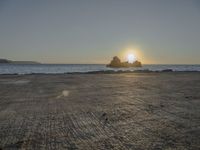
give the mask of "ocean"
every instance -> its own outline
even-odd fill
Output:
[[[106,65],[98,64],[0,64],[0,74],[28,74],[37,73],[52,74],[71,73],[84,73],[98,71],[107,71],[111,70],[116,71],[122,70],[120,71],[128,71],[143,70],[156,71],[160,71],[168,69],[170,69],[174,71],[200,71],[200,65],[143,65],[143,67],[139,68],[119,68],[115,69],[111,68],[107,68]]]

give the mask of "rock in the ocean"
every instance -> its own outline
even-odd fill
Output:
[[[116,56],[114,57],[113,58],[113,59],[109,65],[109,66],[116,67],[120,66],[121,64],[121,60]]]
[[[113,60],[110,62],[111,63],[106,66],[109,67],[117,68],[130,67],[142,67],[142,66],[141,62],[136,60],[135,62],[131,63],[125,62],[121,62],[121,61],[116,55],[114,58],[113,56]]]

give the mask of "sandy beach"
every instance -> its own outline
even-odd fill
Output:
[[[200,150],[200,73],[196,72],[169,72],[167,73],[130,73],[106,74],[102,73],[94,74],[78,74],[36,75],[0,75],[0,149],[80,149],[84,150],[95,149],[157,149],[176,149],[180,150],[189,149]]]

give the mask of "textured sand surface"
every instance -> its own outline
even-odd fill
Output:
[[[138,73],[125,74],[92,74],[60,75],[0,75],[0,149],[81,149],[85,150],[94,149],[173,149],[178,149],[182,150],[187,149],[200,149],[200,73]]]

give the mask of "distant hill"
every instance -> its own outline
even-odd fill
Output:
[[[10,63],[12,61],[5,59],[0,59],[0,63]]]
[[[13,61],[5,59],[0,59],[0,64],[41,64],[39,62],[29,61]]]
[[[39,62],[29,61],[11,61],[12,64],[41,64]]]

